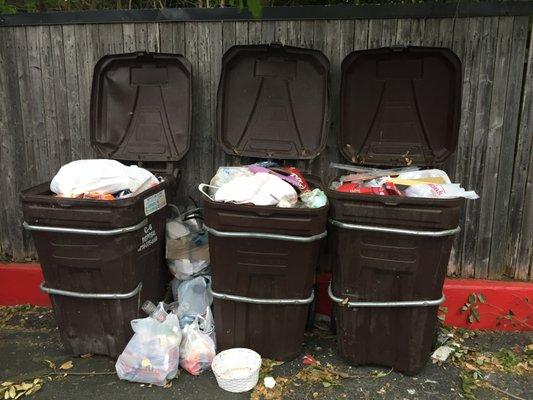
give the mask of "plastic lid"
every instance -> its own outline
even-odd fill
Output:
[[[313,159],[324,149],[326,141],[328,101],[328,83],[329,63],[326,57],[319,51],[273,44],[263,45],[233,46],[223,56],[221,77],[218,90],[217,107],[217,135],[223,149],[227,154],[241,156],[282,159]]]
[[[411,165],[431,165],[445,161],[455,151],[459,131],[461,96],[461,62],[451,50],[444,48],[406,47],[394,47],[351,52],[342,62],[341,101],[341,116],[339,146],[344,157],[353,163],[390,166]]]
[[[129,54],[108,55],[99,60],[94,70],[91,98],[91,142],[104,156],[118,160],[141,161],[177,161],[185,155],[189,147],[191,124],[191,65],[182,55],[154,53],[132,53]]]

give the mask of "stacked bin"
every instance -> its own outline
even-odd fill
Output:
[[[91,143],[103,156],[131,163],[137,162],[161,178],[161,183],[134,197],[110,201],[54,197],[48,182],[22,192],[22,201],[25,228],[31,231],[43,271],[45,281],[41,285],[42,290],[50,295],[62,342],[68,352],[77,355],[86,353],[103,354],[115,357],[120,354],[132,335],[130,320],[139,317],[139,305],[146,300],[159,301],[163,299],[167,278],[167,271],[164,261],[164,246],[167,203],[176,184],[172,171],[174,162],[182,158],[188,149],[190,132],[191,104],[191,71],[189,63],[180,55],[137,53],[105,56],[97,64],[94,71],[91,99]]]
[[[328,206],[315,209],[226,204],[203,198],[205,224],[209,237],[217,344],[220,350],[236,347],[248,347],[265,357],[284,360],[295,358],[301,350],[309,306],[314,297],[313,286],[321,239],[325,236]],[[234,46],[224,55],[217,102],[217,138],[228,155],[284,160],[307,160],[316,157],[324,148],[327,123],[329,63],[323,54],[313,50],[275,45]]]
[[[442,289],[454,235],[459,229],[458,225],[464,199],[433,199],[353,194],[327,190],[331,205],[329,239],[333,270],[329,294],[334,304],[339,353],[352,364],[376,364],[391,367],[407,374],[416,374],[423,368],[429,356],[436,332],[438,307],[444,299]],[[360,165],[398,167],[409,165],[440,166],[454,151],[457,141],[460,117],[461,63],[449,49],[404,47],[355,51],[342,62],[340,150],[347,161]]]

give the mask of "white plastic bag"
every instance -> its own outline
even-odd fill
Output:
[[[209,306],[205,311],[206,317],[197,316],[194,321],[183,328],[183,339],[180,346],[180,366],[193,375],[198,375],[202,372],[210,368],[212,362],[216,354],[216,347],[212,336],[214,336],[214,326],[211,328],[212,322],[210,324],[207,320],[212,318]],[[202,326],[201,320],[203,320],[204,326]]]
[[[178,287],[176,284],[178,282],[173,281],[173,292],[177,291],[177,299],[175,298],[179,303],[178,314],[181,320],[185,319],[190,321],[195,319],[198,315],[202,315],[212,302],[212,296],[209,291],[208,288],[211,282],[210,276],[200,276],[193,279],[181,282]],[[177,286],[177,290],[174,288]]]
[[[219,188],[215,194],[215,201],[226,202],[233,202],[238,204],[251,203],[261,206],[276,205],[281,202],[285,206],[293,206],[297,201],[297,193],[293,186],[278,177],[268,173],[257,173],[252,176],[241,176],[234,179]]]
[[[159,183],[156,177],[150,172],[144,169],[134,165],[130,166],[126,166],[115,160],[101,159],[96,159],[92,160],[80,160],[74,161],[62,166],[51,182],[50,187],[51,191],[64,197],[77,197],[85,193],[94,192],[102,194],[113,194],[128,189],[133,193],[128,196],[133,196]]]
[[[135,333],[118,359],[115,365],[118,377],[123,380],[164,386],[170,380],[176,376],[179,366],[179,349],[182,337],[178,317],[174,314],[168,314],[164,321],[160,322],[151,317],[133,320],[131,325]]]
[[[223,166],[218,168],[217,172],[210,181],[210,185],[220,187],[238,177],[247,176],[252,176],[255,174],[249,170],[248,167],[228,166]],[[212,189],[210,189],[210,194],[213,195]]]
[[[473,191],[467,191],[458,184],[423,184],[419,185],[411,186],[405,190],[405,195],[411,197],[438,198],[454,198],[463,197],[469,199],[477,199],[480,197]]]

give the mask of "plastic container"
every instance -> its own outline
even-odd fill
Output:
[[[205,226],[209,233],[209,246],[212,269],[212,288],[218,349],[241,347],[253,349],[264,357],[287,360],[296,357],[301,350],[309,306],[314,299],[313,286],[321,239],[325,236],[328,205],[320,208],[286,208],[218,203],[203,197]],[[329,62],[319,51],[276,45],[233,46],[224,56],[218,93],[217,114],[218,139],[226,153],[240,156],[285,159],[312,159],[324,149],[327,123]]]
[[[454,235],[459,229],[458,224],[465,199],[433,199],[353,194],[327,190],[331,205],[330,216],[329,242],[333,268],[332,283],[328,293],[333,301],[339,354],[353,364],[379,364],[409,374],[417,374],[428,360],[436,331],[438,306],[443,300],[442,289]],[[455,150],[460,116],[461,66],[456,56],[448,49],[407,47],[378,49],[352,52],[342,63],[340,148],[345,158],[354,163],[382,166],[401,166],[410,165],[431,166],[443,162]]]
[[[132,335],[130,320],[140,317],[139,306],[146,300],[157,302],[163,298],[168,273],[164,261],[166,205],[177,182],[172,174],[172,163],[182,158],[188,149],[191,107],[191,72],[189,63],[180,55],[136,53],[105,56],[97,63],[94,71],[91,102],[91,143],[106,157],[121,160],[127,163],[137,162],[162,178],[162,183],[134,197],[109,201],[55,197],[50,191],[48,182],[24,191],[21,196],[25,227],[31,231],[43,271],[45,281],[40,287],[50,295],[62,342],[66,350],[72,354],[94,353],[116,357],[121,353]]]
[[[220,352],[214,359],[211,366],[219,387],[229,392],[237,393],[249,391],[254,388],[258,381],[262,360],[260,355],[252,350],[244,348],[233,348]]]

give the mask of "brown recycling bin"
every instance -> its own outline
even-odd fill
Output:
[[[97,63],[94,71],[91,102],[91,143],[106,157],[121,160],[127,163],[138,163],[163,179],[161,183],[134,197],[110,201],[53,197],[47,182],[22,192],[22,200],[25,228],[31,231],[44,275],[42,290],[50,294],[63,345],[70,354],[95,353],[115,357],[120,354],[132,335],[130,320],[139,317],[139,306],[144,300],[160,301],[164,294],[167,277],[164,256],[166,205],[176,185],[172,163],[182,158],[188,149],[191,112],[191,66],[181,55],[137,53],[106,56]]]
[[[334,302],[339,354],[354,364],[376,364],[390,367],[408,374],[416,374],[423,368],[429,356],[436,331],[438,306],[443,300],[442,289],[454,235],[459,229],[458,225],[464,199],[433,199],[352,194],[328,190],[328,196],[331,201],[329,239],[333,268],[330,296]],[[398,167],[408,164],[426,167],[441,165],[455,149],[460,118],[461,66],[459,59],[449,49],[408,47],[377,49],[353,52],[342,62],[340,150],[346,159],[355,164]]]
[[[220,350],[235,347],[247,347],[255,350],[264,357],[285,360],[296,357],[301,350],[309,305],[313,299],[313,284],[320,246],[320,239],[325,236],[328,206],[316,209],[304,208],[287,208],[219,203],[203,198],[204,218],[209,237],[217,344]],[[324,149],[327,123],[329,62],[320,51],[276,45],[234,46],[224,55],[221,78],[218,91],[217,124],[218,139],[226,153],[232,155],[283,160],[313,159]]]

